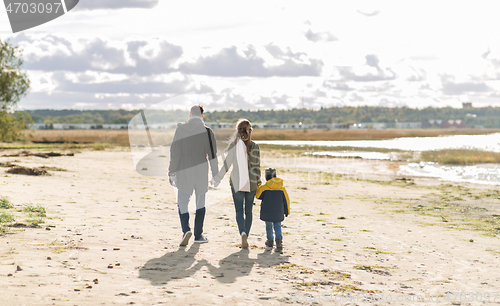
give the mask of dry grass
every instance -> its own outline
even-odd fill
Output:
[[[500,129],[397,129],[375,130],[287,130],[259,129],[255,128],[252,134],[252,140],[376,140],[391,139],[401,137],[433,137],[443,135],[476,135],[500,132]],[[34,131],[26,131],[26,140],[38,143],[62,143],[85,144],[109,144],[121,146],[129,146],[129,140],[128,130],[36,130]],[[234,129],[219,129],[214,131],[218,141],[225,141],[234,133]],[[161,135],[165,135],[165,131],[156,132],[152,131],[153,141],[156,134]],[[173,136],[173,130],[166,132],[170,138]]]
[[[500,153],[494,152],[485,151],[477,149],[446,149],[442,150],[425,151],[421,153],[421,159],[424,161],[429,161],[436,162],[440,164],[465,165],[468,165],[484,163],[500,163]]]
[[[26,139],[33,142],[40,143],[62,143],[85,144],[95,144],[93,143],[112,144],[122,146],[129,146],[129,141],[128,130],[37,130],[33,131],[26,131]]]
[[[444,135],[476,135],[500,132],[500,129],[397,129],[375,130],[286,130],[254,129],[252,136],[252,140],[380,140],[397,138],[402,137],[434,137]]]

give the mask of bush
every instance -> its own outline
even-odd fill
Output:
[[[13,208],[13,205],[7,197],[1,196],[0,199],[0,208],[3,209],[8,209]]]
[[[0,224],[6,223],[10,223],[10,222],[14,221],[14,217],[12,213],[3,211],[0,211]]]
[[[30,203],[26,203],[25,205],[24,203],[23,211],[28,212],[30,217],[46,217],[46,208],[40,205],[34,205]]]

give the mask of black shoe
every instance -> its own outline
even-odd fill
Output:
[[[195,243],[208,243],[209,239],[206,237],[202,236],[199,238],[194,240]]]

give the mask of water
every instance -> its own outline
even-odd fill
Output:
[[[455,182],[465,182],[481,184],[498,185],[500,184],[500,164],[488,164],[465,166],[457,166],[441,165],[430,162],[410,163],[409,164],[400,166],[400,172],[405,175],[406,173],[417,176],[432,177],[439,178],[443,180]]]
[[[256,141],[257,143],[262,144],[288,145],[307,146],[330,146],[335,147],[342,146],[359,147],[384,148],[406,150],[416,151],[435,150],[451,148],[457,149],[462,148],[474,148],[497,152],[500,152],[500,133],[485,135],[462,135],[431,137],[412,137],[398,138],[386,140],[361,140],[339,141],[304,141],[284,140],[262,141]]]
[[[416,151],[436,150],[445,149],[479,149],[496,152],[500,152],[500,133],[484,135],[462,135],[431,137],[411,137],[386,140],[336,141],[256,141],[260,144],[290,145],[305,146],[327,146],[335,147],[342,146],[372,148],[383,148]],[[428,162],[419,162],[400,166],[399,174],[404,175],[410,175],[426,177],[433,177],[448,181],[457,182],[464,182],[495,185],[500,185],[500,164],[482,164],[467,166],[462,166],[440,165],[436,163]],[[387,160],[393,160],[398,158],[392,153],[339,151],[322,151],[310,153],[311,155],[318,156],[359,157],[364,159]]]

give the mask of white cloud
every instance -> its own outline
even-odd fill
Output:
[[[339,40],[331,33],[329,32],[312,32],[310,28],[305,34],[305,36],[309,41],[316,42],[331,42]]]
[[[249,45],[245,48],[238,48],[234,46],[222,49],[216,54],[204,57],[200,57],[194,62],[179,64],[179,70],[185,73],[229,77],[241,77],[243,76],[256,77],[289,76],[287,77],[306,76],[320,76],[323,64],[320,60],[307,58],[306,54],[300,53],[294,53],[289,49],[285,52],[275,45],[267,45],[266,48],[269,53],[282,62],[280,65],[269,65],[265,61],[258,53],[254,46]]]

